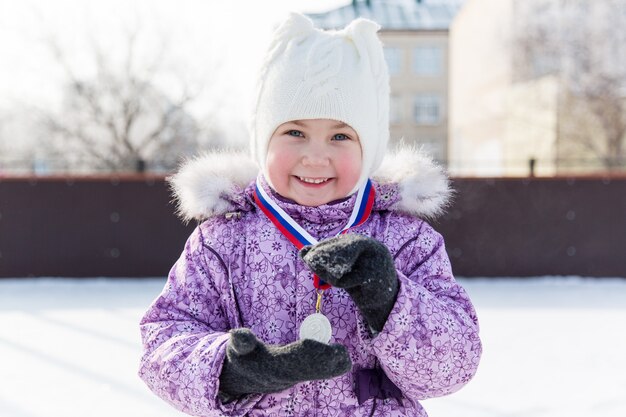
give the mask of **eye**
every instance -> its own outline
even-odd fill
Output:
[[[340,133],[333,136],[333,140],[340,141],[350,140],[350,137],[344,134]]]
[[[289,135],[291,136],[302,137],[303,135],[303,133],[301,131],[295,130],[290,130],[286,132],[288,136]]]

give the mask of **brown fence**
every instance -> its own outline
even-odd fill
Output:
[[[76,178],[0,178],[0,277],[54,276],[75,277],[109,276],[120,277],[164,276],[178,257],[187,237],[195,225],[184,226],[175,216],[170,193],[162,177],[128,176],[124,177]],[[433,224],[444,235],[455,273],[460,276],[534,276],[543,275],[626,276],[626,178],[535,178],[531,179],[455,179],[456,198],[447,213]]]
[[[180,253],[184,242],[194,226],[184,227],[174,215],[168,189],[162,177],[124,177],[76,178],[0,179],[0,277],[42,276],[89,277],[97,276],[124,277],[165,276]]]
[[[434,226],[445,236],[448,251],[456,273],[463,276],[508,276],[575,275],[599,277],[626,277],[626,178],[571,178],[503,179],[458,179],[453,182],[458,192],[455,203],[444,218]]]

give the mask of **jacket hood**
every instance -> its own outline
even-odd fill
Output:
[[[176,174],[167,178],[177,203],[177,214],[185,221],[198,220],[235,211],[250,211],[250,204],[244,194],[244,189],[259,175],[259,168],[246,151],[213,151],[190,159],[183,163]],[[442,168],[418,148],[403,144],[394,151],[387,153],[380,168],[371,177],[378,184],[396,186],[399,198],[386,209],[429,219],[439,216],[449,204],[452,193],[447,175]]]

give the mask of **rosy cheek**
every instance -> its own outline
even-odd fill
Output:
[[[356,155],[353,153],[348,153],[341,155],[338,161],[342,175],[348,181],[356,183],[356,182],[360,176],[361,166],[361,161],[360,154]]]
[[[344,170],[349,172],[352,171],[356,171],[356,175],[358,176],[361,170],[361,154],[356,155],[352,152],[347,153],[341,157],[341,164],[344,168]]]
[[[280,168],[279,159],[273,155],[268,157],[266,161],[267,171],[269,178],[270,182],[275,186],[279,186],[283,182]]]

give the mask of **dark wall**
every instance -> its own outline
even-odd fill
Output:
[[[103,276],[122,277],[165,276],[181,252],[185,241],[195,225],[184,226],[175,216],[170,193],[162,177],[127,176],[112,178],[0,178],[0,277],[50,276],[83,277]],[[535,179],[454,179],[456,197],[447,214],[432,224],[444,235],[455,273],[460,276],[526,276],[547,275],[626,276],[626,178],[539,178]]]
[[[195,225],[185,227],[175,216],[170,194],[162,177],[124,177],[126,178],[66,179],[0,179],[0,277],[45,276],[86,277],[101,276],[120,277],[165,276],[180,254],[185,241]]]
[[[616,277],[626,277],[626,178],[537,178],[533,179],[455,179],[453,183],[458,195],[448,213],[434,225],[444,236],[455,273],[462,276],[513,276],[570,275]]]

